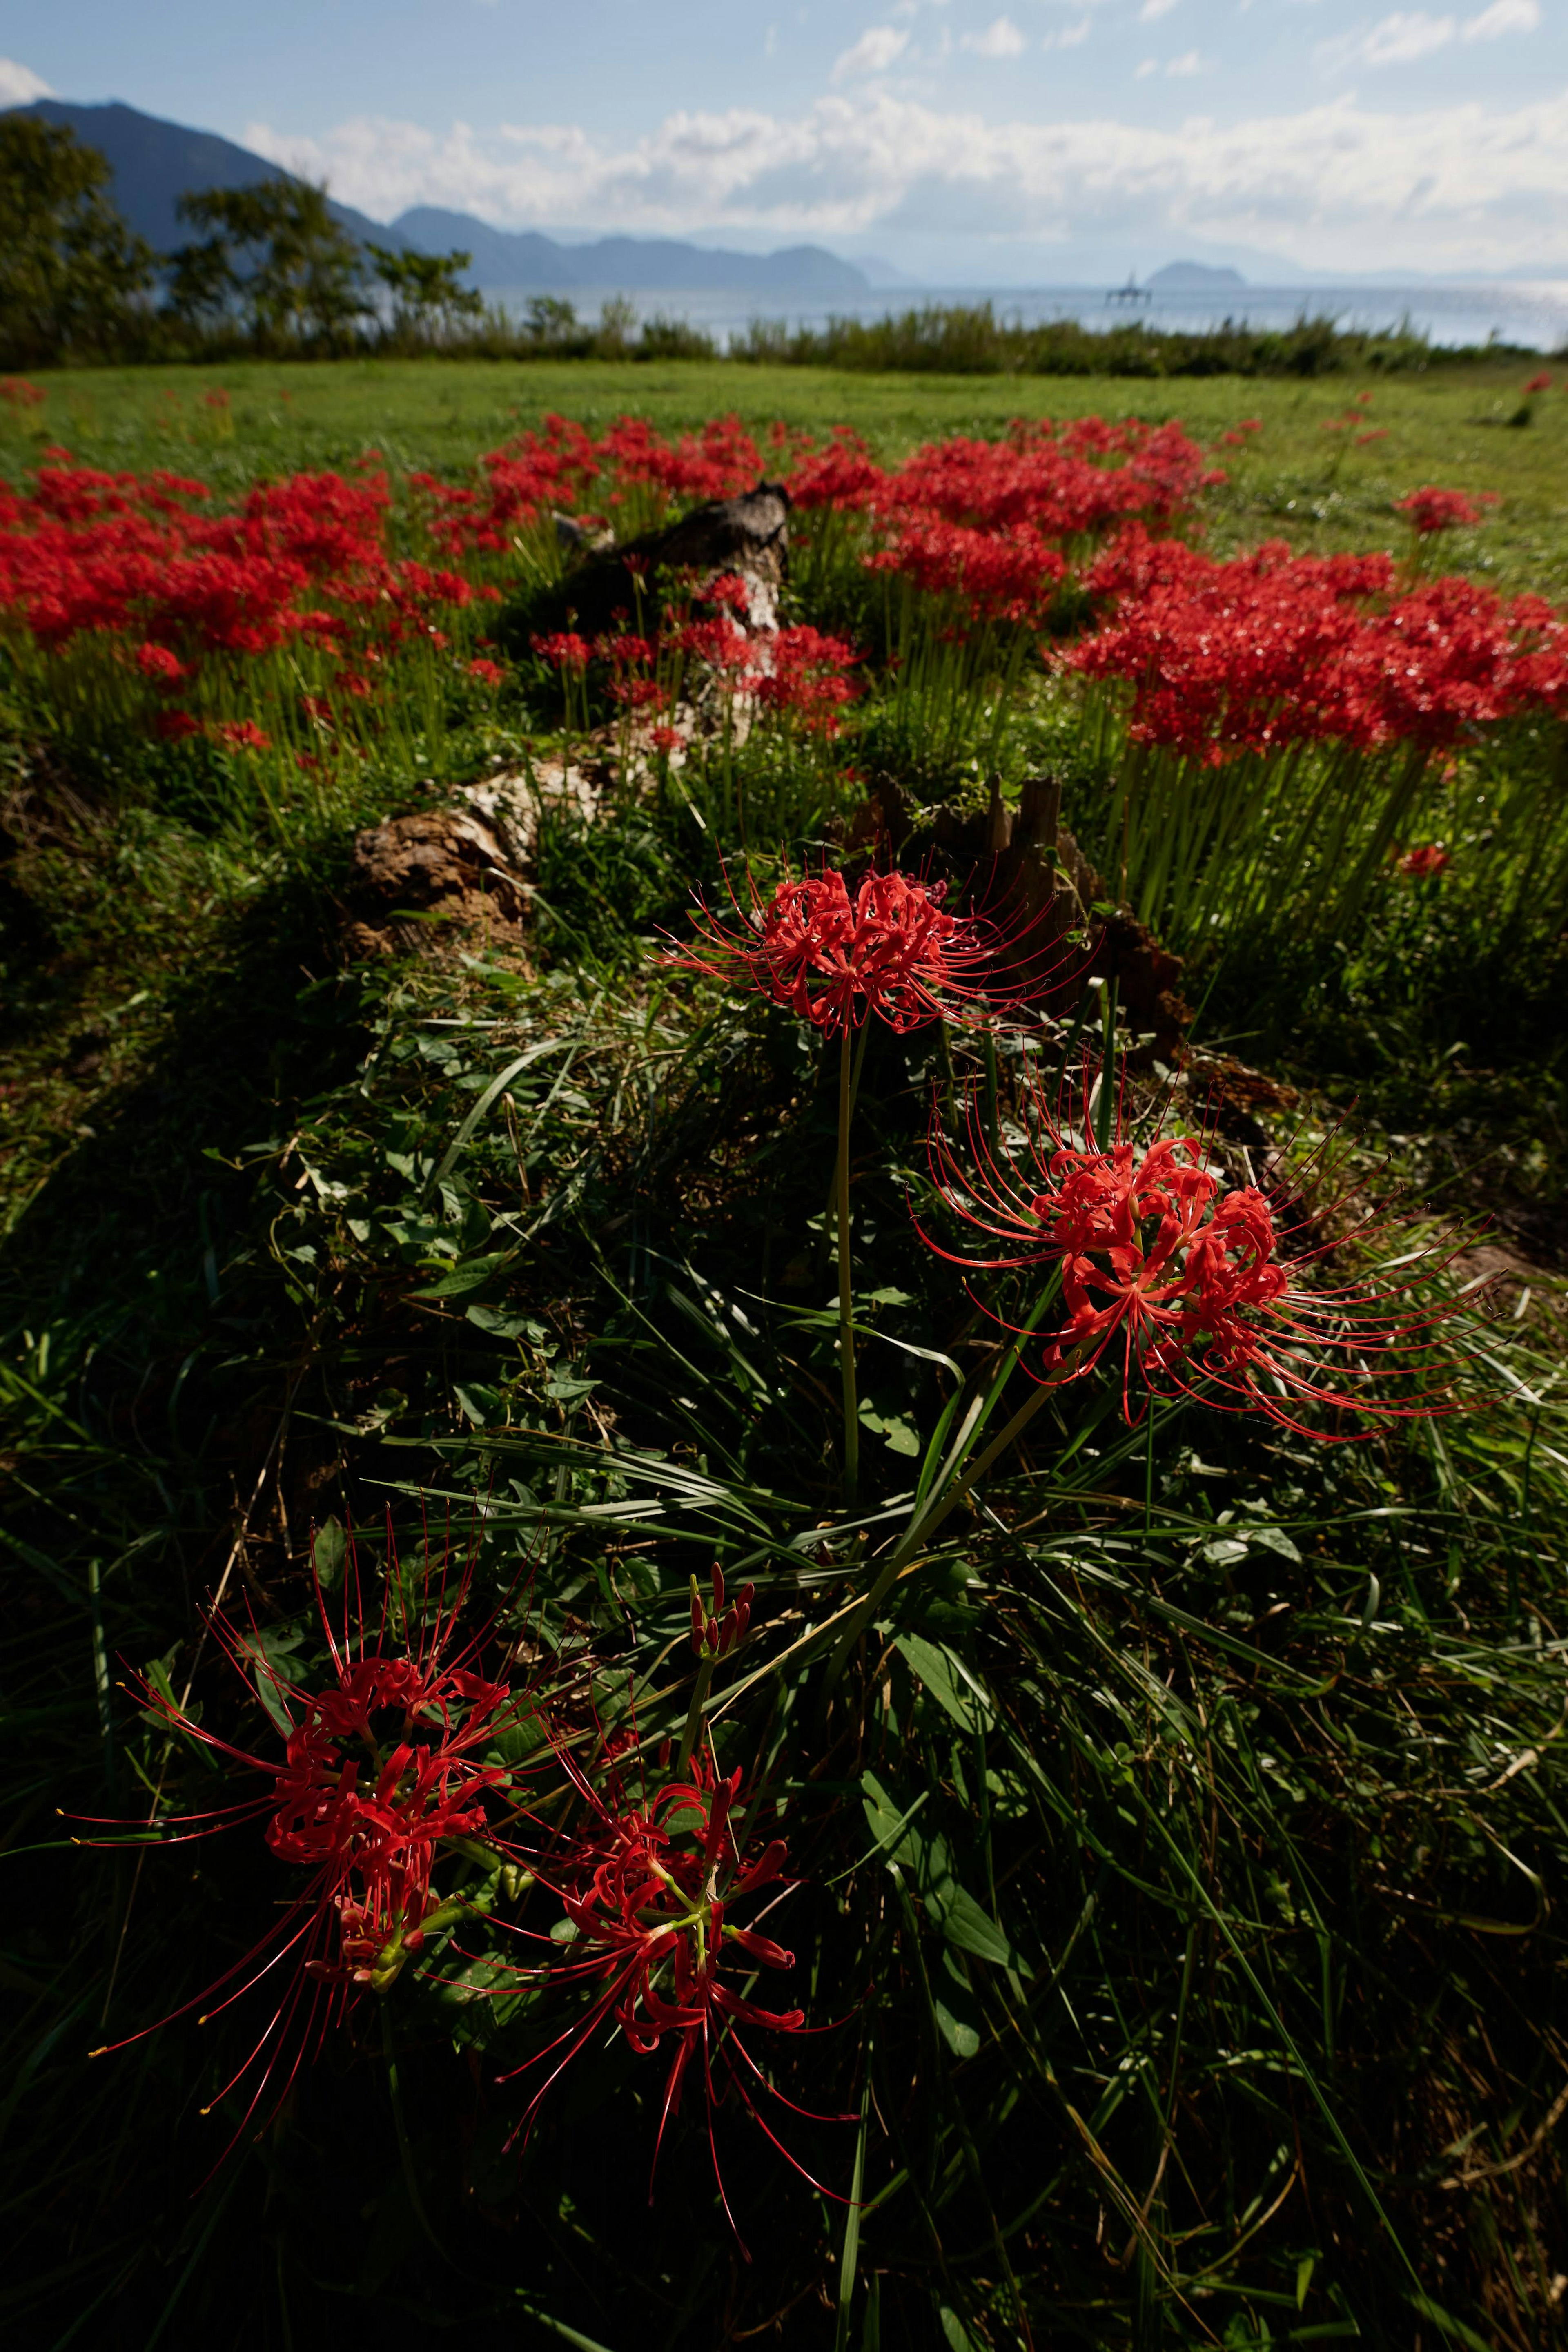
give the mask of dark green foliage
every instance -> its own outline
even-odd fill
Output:
[[[1396,373],[1479,355],[1434,347],[1412,327],[1379,333],[1342,328],[1332,316],[1303,316],[1289,330],[1255,329],[1243,320],[1197,331],[1154,327],[1137,321],[1092,329],[1066,319],[1030,326],[999,318],[989,301],[971,306],[932,305],[877,320],[835,317],[821,327],[789,327],[781,321],[753,320],[745,339],[732,345],[732,357],[768,364],[810,365],[886,372],[1125,376],[1155,379],[1226,374],[1311,378],[1352,370],[1375,373]]]
[[[216,188],[183,195],[178,207],[182,219],[204,235],[173,255],[169,302],[173,318],[197,329],[222,328],[235,315],[255,349],[304,348],[340,350],[368,313],[362,257],[355,239],[332,218],[324,188],[281,179],[238,189]]]
[[[419,349],[448,342],[484,314],[483,295],[462,283],[463,273],[471,266],[471,253],[456,250],[437,257],[404,249],[393,251],[371,243],[367,247],[374,277],[387,289],[392,300],[391,331],[400,348]]]
[[[70,130],[12,110],[0,116],[0,366],[31,367],[63,358],[138,354],[149,338],[148,296],[153,281],[155,257],[144,241],[131,233],[107,194],[110,169],[96,151],[80,145]]]

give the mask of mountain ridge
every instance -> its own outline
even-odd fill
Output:
[[[803,245],[759,255],[665,239],[606,236],[587,244],[560,245],[541,232],[501,230],[471,215],[430,206],[411,207],[388,226],[330,197],[332,215],[361,242],[434,253],[465,248],[475,256],[468,281],[484,291],[748,292],[854,296],[872,290],[866,272],[821,247]],[[175,202],[182,193],[248,186],[271,179],[298,180],[298,175],[219,135],[168,121],[115,100],[89,105],[49,98],[13,110],[70,129],[84,144],[96,147],[111,165],[111,194],[130,226],[162,253],[190,240],[192,232],[178,217]]]

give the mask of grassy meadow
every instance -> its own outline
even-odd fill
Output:
[[[1517,365],[1329,383],[868,377],[793,366],[391,362],[53,373],[0,408],[6,626],[0,674],[0,1363],[6,1865],[0,2315],[11,2343],[294,2352],[321,2319],[606,2351],[776,2342],[839,2352],[1365,2345],[1547,2352],[1568,2308],[1568,2003],[1564,2003],[1568,859],[1563,635],[1516,596],[1568,604],[1568,385],[1521,403]],[[590,644],[552,507],[665,522],[748,454],[702,431],[730,412],[797,485],[780,631],[738,726],[734,608],[675,579]],[[569,771],[591,744],[593,815],[549,791],[518,865],[522,914],[371,901],[352,845],[384,818],[441,818],[465,787]],[[745,911],[800,874],[868,888],[877,830],[937,949],[837,1027],[827,995],[767,980]],[[395,1651],[416,1696],[366,1700],[333,1746],[318,1698]],[[163,489],[34,495],[38,465],[205,482],[211,501]],[[1499,504],[1419,545],[1393,503],[1428,483]],[[345,1791],[406,1828],[423,1758],[418,1837],[328,1849]],[[1190,438],[1003,436],[1016,417],[1180,425]],[[1096,872],[1068,904],[1066,847],[1028,831],[1044,786]],[[862,436],[869,491],[811,471],[838,426]],[[1136,1279],[1062,1192],[1065,1166],[1137,1263]],[[999,443],[953,487],[951,436]],[[283,1835],[285,1746],[310,1788]]]
[[[1273,535],[1321,549],[1390,544],[1389,501],[1427,480],[1501,500],[1482,538],[1451,550],[1451,559],[1507,586],[1559,597],[1568,591],[1568,399],[1538,399],[1529,426],[1513,426],[1524,370],[1518,361],[1365,380],[1343,374],[1296,383],[1218,376],[1151,384],[1124,379],[888,375],[875,378],[823,369],[685,362],[382,361],[65,371],[40,375],[47,404],[24,418],[0,411],[0,469],[13,476],[47,439],[63,443],[85,464],[137,469],[188,464],[225,489],[287,469],[342,466],[373,446],[395,466],[452,470],[554,409],[596,431],[627,410],[670,434],[732,411],[759,434],[777,418],[821,434],[847,423],[885,455],[946,434],[996,434],[1014,416],[1177,418],[1201,441],[1257,415],[1265,425],[1253,448],[1221,452],[1233,481],[1211,505],[1208,530],[1221,546]],[[1364,391],[1373,394],[1366,426],[1387,435],[1364,446],[1325,430]],[[212,391],[228,394],[227,411],[204,404]]]

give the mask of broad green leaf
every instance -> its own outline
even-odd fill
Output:
[[[347,1550],[347,1539],[343,1527],[335,1516],[329,1517],[316,1534],[313,1546],[313,1559],[316,1575],[324,1590],[333,1590],[341,1576]]]
[[[939,1704],[966,1731],[974,1732],[977,1716],[983,1720],[990,1720],[990,1710],[968,1684],[952,1654],[915,1634],[898,1635],[895,1645],[923,1685]]]
[[[434,1284],[410,1294],[416,1300],[438,1300],[463,1296],[480,1287],[510,1261],[515,1252],[489,1253],[459,1265]]]

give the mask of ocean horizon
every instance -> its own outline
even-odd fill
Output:
[[[1547,353],[1568,351],[1568,279],[1518,279],[1500,282],[1437,284],[1242,286],[1140,289],[1133,300],[1124,288],[1085,285],[1019,287],[896,287],[845,297],[762,299],[740,292],[650,290],[627,295],[639,323],[656,317],[684,320],[726,346],[758,320],[818,329],[837,317],[872,320],[931,306],[991,306],[1000,320],[1030,326],[1071,320],[1088,329],[1105,329],[1134,320],[1157,328],[1204,331],[1229,322],[1259,329],[1287,329],[1303,318],[1331,317],[1341,328],[1377,332],[1406,325],[1439,347],[1483,345],[1491,341]],[[609,287],[572,289],[568,296],[580,319],[590,320],[622,289]],[[486,288],[489,299],[519,314],[540,289]]]

